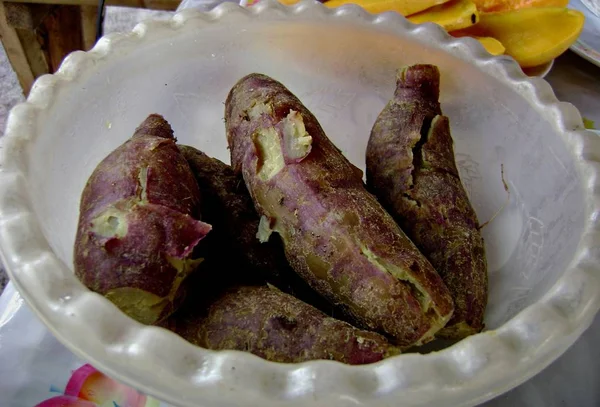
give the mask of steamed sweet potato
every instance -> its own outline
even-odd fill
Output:
[[[136,130],[133,137],[111,153],[96,167],[85,186],[80,203],[80,214],[74,252],[75,273],[88,288],[105,296],[131,317],[143,323],[152,324],[166,317],[174,311],[180,303],[185,291],[184,281],[201,260],[191,258],[192,250],[211,229],[209,225],[199,221],[200,194],[197,184],[185,159],[179,151],[170,126],[160,115],[150,115]]]
[[[450,291],[455,303],[454,315],[446,327],[437,334],[441,337],[460,338],[481,331],[487,299],[487,270],[483,239],[480,233],[478,220],[463,186],[456,166],[448,118],[443,115],[438,101],[440,76],[437,67],[430,65],[416,65],[399,70],[394,97],[380,114],[373,127],[367,149],[367,184],[411,239],[427,257],[440,274]]]
[[[267,282],[274,285],[281,290],[315,306],[329,315],[339,314],[335,308],[308,286],[306,282],[295,273],[288,264],[281,241],[274,239],[261,243],[256,237],[260,220],[242,177],[234,172],[230,166],[190,146],[179,145],[179,149],[188,162],[197,181],[202,198],[201,210],[205,221],[212,225],[214,229],[202,245],[207,257],[236,258],[238,261],[237,266],[229,270],[231,280],[235,280],[239,284],[263,284]],[[243,273],[236,273],[236,270],[243,270]]]
[[[212,225],[214,229],[206,241],[205,248],[211,255],[215,253],[219,256],[238,256],[245,263],[244,274],[251,274],[255,276],[255,283],[263,282],[269,279],[272,284],[277,284],[283,280],[280,275],[282,269],[290,268],[281,248],[275,241],[261,244],[256,237],[259,221],[259,217],[255,210],[250,196],[241,176],[235,174],[230,166],[190,146],[178,145],[180,150],[190,167],[199,187],[202,198],[201,208],[204,220]]]
[[[420,344],[430,339],[451,317],[453,306],[448,290],[434,269],[371,194],[367,192],[361,179],[352,166],[326,136],[316,119],[289,90],[280,83],[264,75],[252,74],[240,80],[228,94],[225,110],[226,129],[234,171],[242,173],[257,210],[262,215],[258,235],[262,241],[267,241],[274,230],[281,236],[289,264],[314,289],[333,303],[344,308],[360,325],[392,337],[401,346]]]
[[[234,350],[247,351],[270,361],[290,363],[319,359],[328,359],[350,364],[364,364],[376,362],[386,357],[400,353],[398,349],[390,345],[384,337],[378,334],[358,329],[346,323],[330,317],[313,307],[297,299],[274,288],[265,286],[243,286],[227,290],[206,308],[186,307],[173,317],[165,326],[195,345],[214,350]]]

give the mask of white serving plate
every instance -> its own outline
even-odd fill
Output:
[[[569,7],[582,12],[585,16],[585,24],[581,34],[575,43],[571,46],[571,50],[590,62],[600,67],[600,17],[596,15],[579,0],[571,0],[569,3]]]
[[[600,139],[583,129],[580,115],[572,105],[558,102],[548,84],[540,78],[527,78],[510,57],[491,57],[475,39],[452,39],[433,23],[416,27],[394,12],[373,16],[352,5],[333,10],[309,1],[289,8],[270,1],[247,10],[229,2],[206,14],[186,9],[169,21],[141,23],[130,34],[106,36],[90,51],[71,54],[55,75],[44,76],[35,83],[27,102],[12,109],[0,150],[0,246],[2,259],[13,281],[33,311],[69,349],[116,379],[176,406],[426,406],[471,406],[506,391],[534,375],[563,353],[590,324],[600,305],[599,167]],[[502,165],[511,191],[509,203],[484,231],[490,276],[490,294],[486,323],[489,329],[440,352],[401,355],[370,366],[352,367],[326,361],[289,365],[270,363],[249,354],[234,351],[214,352],[194,347],[168,331],[135,323],[102,297],[86,290],[73,275],[71,262],[80,193],[93,168],[109,152],[128,138],[148,113],[159,112],[170,121],[180,141],[227,161],[222,102],[236,80],[252,71],[266,73],[285,83],[315,114],[326,131],[352,162],[364,168],[364,151],[372,122],[392,93],[395,68],[417,61],[438,64],[442,73],[442,108],[451,121],[458,163],[464,183],[482,222],[490,218],[507,200],[499,171]]]

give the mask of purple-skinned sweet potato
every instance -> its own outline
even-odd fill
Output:
[[[88,288],[105,296],[127,314],[142,323],[153,324],[167,317],[180,305],[185,293],[185,279],[202,260],[192,258],[193,249],[210,230],[211,226],[200,221],[200,194],[197,184],[185,159],[179,151],[170,125],[159,115],[150,115],[135,131],[134,135],[100,162],[91,175],[83,191],[80,204],[80,214],[74,250],[74,266],[76,275]]]
[[[448,289],[431,265],[366,188],[355,169],[327,137],[316,119],[292,93],[280,83],[264,75],[252,74],[241,79],[232,89],[227,97],[225,109],[226,130],[234,171],[241,172],[261,219],[258,236],[266,242],[272,232],[278,233],[283,241],[287,258],[293,269],[316,291],[333,303],[344,308],[361,326],[388,336],[401,346],[417,345],[428,341],[452,317],[453,305]]]
[[[208,307],[191,306],[187,304],[163,326],[175,332],[191,343],[204,348],[215,350],[237,350],[250,352],[267,360],[284,363],[294,363],[320,359],[333,360],[349,364],[364,364],[377,362],[387,357],[400,353],[399,349],[391,345],[382,335],[358,329],[347,323],[332,318],[315,308],[290,295],[268,286],[242,286],[228,289],[214,300]]]
[[[179,149],[188,162],[197,181],[202,197],[201,209],[204,220],[212,225],[214,229],[202,246],[207,256],[226,258],[235,257],[238,261],[238,267],[234,267],[230,274],[231,279],[241,284],[262,284],[266,282],[275,286],[281,290],[315,306],[329,315],[343,315],[324,299],[312,290],[304,280],[298,276],[288,264],[281,241],[272,238],[267,242],[262,243],[256,238],[260,218],[256,211],[241,174],[236,174],[230,166],[190,146],[179,145]],[[244,270],[241,274],[235,272],[235,269]]]
[[[210,254],[217,253],[221,256],[238,256],[245,263],[244,270],[246,276],[250,270],[256,278],[255,282],[264,282],[269,278],[271,283],[283,289],[278,283],[282,283],[281,270],[289,268],[281,247],[275,241],[261,244],[256,237],[259,221],[259,217],[255,210],[250,196],[241,176],[234,173],[230,166],[192,147],[184,145],[178,145],[180,150],[190,167],[199,187],[202,198],[202,203],[201,207],[204,220],[212,225],[214,229],[206,241],[205,248]]]
[[[437,67],[430,65],[416,65],[398,70],[397,87],[393,98],[380,114],[373,127],[367,149],[367,185],[402,228],[430,261],[444,280],[452,295],[455,305],[454,315],[445,328],[438,333],[439,337],[454,339],[461,338],[483,330],[483,319],[487,301],[487,270],[483,239],[480,233],[478,219],[460,179],[455,160],[448,118],[442,115],[439,100],[440,75]]]

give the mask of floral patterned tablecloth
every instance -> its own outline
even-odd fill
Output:
[[[10,283],[0,298],[0,407],[170,407],[165,404],[117,382],[95,369],[94,367],[79,359],[57,341],[29,309]]]

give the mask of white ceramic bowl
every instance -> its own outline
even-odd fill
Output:
[[[4,263],[22,296],[60,341],[109,375],[176,406],[378,406],[471,406],[518,385],[558,357],[588,327],[600,306],[599,168],[600,138],[584,130],[580,116],[573,106],[557,101],[545,80],[526,78],[510,57],[491,57],[474,39],[453,39],[432,23],[416,27],[395,13],[373,16],[352,5],[332,11],[307,1],[291,8],[268,2],[248,10],[226,3],[206,15],[186,9],[170,21],[141,23],[129,34],[104,37],[91,52],[70,54],[57,74],[38,79],[26,103],[12,109],[2,143],[0,163],[0,245]],[[172,124],[179,139],[227,161],[222,102],[235,80],[252,71],[264,72],[284,82],[314,112],[329,135],[356,165],[363,166],[367,138],[375,117],[393,91],[395,68],[415,61],[438,64],[442,73],[442,109],[450,117],[461,174],[481,221],[489,219],[507,200],[501,177],[501,165],[510,190],[510,202],[484,231],[490,274],[490,291],[486,330],[438,353],[401,355],[373,365],[354,367],[323,361],[292,365],[274,364],[242,352],[214,352],[197,348],[164,329],[142,326],[122,314],[110,302],[84,288],[73,275],[71,261],[80,193],[89,174],[105,155],[129,137],[136,126],[151,112],[163,114]]]

